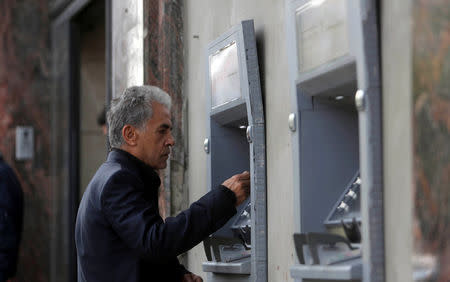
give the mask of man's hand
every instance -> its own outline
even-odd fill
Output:
[[[250,174],[248,171],[244,171],[243,173],[235,175],[225,181],[222,185],[226,186],[228,188],[235,193],[237,199],[236,204],[236,206],[238,206],[249,196],[250,192]]]
[[[183,278],[182,282],[203,282],[203,279],[199,276],[196,275],[192,273],[188,273],[183,276]]]

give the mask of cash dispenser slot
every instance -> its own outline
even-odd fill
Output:
[[[339,280],[350,280],[361,279],[362,275],[361,252],[359,246],[354,246],[345,238],[339,235],[324,233],[316,233],[312,232],[308,233],[294,234],[294,241],[297,255],[301,265],[291,269],[291,275],[302,279]]]
[[[361,223],[360,198],[360,189],[361,181],[358,171],[348,184],[346,188],[334,205],[326,219],[323,223],[325,225],[328,232],[319,233],[311,232],[294,234],[294,242],[298,258],[301,265],[293,267],[290,275],[304,279],[341,280],[355,280],[362,279],[362,268],[361,235],[360,229]]]
[[[206,272],[227,273],[244,274],[251,274],[251,213],[251,205],[250,201],[246,201],[242,206],[245,206],[230,227],[234,237],[223,237],[216,235],[211,236],[203,242],[205,252],[208,262],[203,263],[203,270]]]
[[[267,281],[267,259],[265,167],[265,136],[263,106],[260,85],[257,55],[253,21],[249,20],[242,22],[209,44],[207,51],[207,93],[206,97],[207,115],[207,136],[204,142],[204,148],[207,155],[208,185],[209,189],[213,189],[235,174],[249,171],[251,180],[250,197],[236,208],[237,212],[225,225],[205,239],[203,243],[205,253],[207,260],[202,265],[203,271],[207,272],[207,281],[215,282],[234,281]]]

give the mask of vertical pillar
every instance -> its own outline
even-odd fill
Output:
[[[143,1],[125,0],[116,0],[112,2],[112,17],[111,21],[112,51],[111,63],[112,71],[112,98],[117,97],[122,94],[125,89],[130,86],[143,84],[143,34],[144,30],[143,25]]]
[[[144,80],[145,84],[155,85],[166,91],[172,98],[172,103],[173,133],[176,143],[173,149],[169,165],[165,172],[164,183],[165,189],[164,193],[165,197],[165,201],[164,211],[166,215],[175,214],[187,207],[187,200],[188,195],[185,183],[185,171],[186,149],[187,143],[185,139],[186,130],[185,126],[186,100],[182,92],[183,74],[183,43],[182,39],[183,31],[182,9],[183,9],[182,1],[176,0],[144,0]]]

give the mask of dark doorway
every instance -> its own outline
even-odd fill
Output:
[[[101,127],[97,124],[97,118],[104,109],[106,101],[106,84],[105,11],[105,1],[93,1],[73,17],[70,22],[70,81],[69,148],[69,186],[69,210],[68,214],[70,224],[69,237],[69,281],[77,282],[77,260],[74,235],[76,216],[80,200],[90,179],[106,157],[106,139]]]

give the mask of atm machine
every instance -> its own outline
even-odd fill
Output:
[[[296,263],[290,270],[292,278],[297,281],[383,281],[384,259],[381,164],[381,127],[379,65],[376,11],[375,1],[365,0],[286,0],[288,46],[289,50],[292,111],[287,119],[292,135],[294,183],[295,231],[293,237],[297,258]]]
[[[261,93],[256,45],[253,21],[249,20],[240,23],[209,44],[206,53],[206,90],[207,136],[204,142],[204,150],[207,155],[208,187],[212,189],[234,174],[240,173],[246,170],[250,172],[251,178],[251,194],[248,200],[237,208],[237,213],[226,225],[206,239],[203,243],[207,260],[202,265],[203,271],[208,273],[207,281],[217,282],[224,281],[267,281],[267,246],[266,207],[265,131],[263,105]]]

